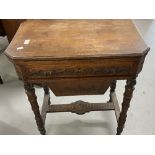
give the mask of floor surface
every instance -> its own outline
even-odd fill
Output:
[[[133,20],[139,31],[151,50],[147,56],[145,61],[144,66],[142,71],[137,79],[137,83],[136,87],[129,111],[128,110],[128,115],[124,130],[122,134],[128,135],[133,134],[155,134],[155,125],[154,121],[155,117],[155,92],[155,42],[155,20]],[[4,84],[0,86],[0,134],[5,135],[28,135],[39,134],[36,125],[33,114],[31,108],[24,91],[22,82],[18,80],[13,64],[8,61],[4,54],[0,54],[0,74],[3,78]],[[46,125],[47,134],[51,134],[68,135],[72,134],[77,135],[96,134],[107,135],[115,134],[117,126],[115,116],[113,111],[108,112],[91,112],[84,115],[78,115],[70,113],[63,113],[47,114]],[[55,97],[51,91],[51,103],[53,104],[69,103],[81,99],[85,101],[94,102],[101,102],[109,100],[109,89],[105,95],[89,96],[62,97]],[[122,101],[122,97],[124,90],[125,81],[117,81],[117,87],[116,91],[120,104]],[[36,91],[38,98],[37,98],[40,105],[41,105],[43,96],[43,91],[41,88],[37,88]],[[6,38],[0,37],[0,50],[4,50],[8,43]]]

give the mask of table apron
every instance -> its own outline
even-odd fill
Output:
[[[24,80],[34,80],[45,79],[46,80],[58,78],[74,78],[95,77],[116,77],[123,78],[130,77],[136,75],[138,70],[140,59],[138,58],[131,58],[121,59],[116,58],[118,59],[108,59],[78,60],[74,60],[52,61],[24,61],[20,62],[16,65],[19,71],[17,72],[21,72]]]

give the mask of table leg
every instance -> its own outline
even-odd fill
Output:
[[[133,79],[127,80],[127,82],[125,88],[124,96],[122,106],[122,108],[118,122],[117,133],[117,135],[120,135],[122,133],[126,119],[127,115],[127,112],[130,105],[130,103],[134,89],[134,87],[136,83],[136,79],[135,78]]]
[[[46,133],[46,132],[43,122],[41,115],[40,116],[39,106],[37,102],[37,98],[35,94],[35,90],[32,84],[26,83],[25,82],[24,87],[26,91],[26,93],[28,97],[28,99],[30,103],[35,116],[35,119],[39,130],[41,134],[45,135]]]
[[[49,89],[46,85],[44,88],[44,92],[47,96],[49,93],[49,97],[50,95]],[[48,102],[49,106],[51,104],[50,100],[50,96],[49,98]]]
[[[114,91],[115,93],[116,84],[116,80],[115,80],[111,83],[110,90],[110,98],[109,102],[113,101],[112,100],[111,95]]]

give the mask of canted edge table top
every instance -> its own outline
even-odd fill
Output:
[[[138,32],[135,26],[131,20],[83,20],[29,20],[21,24],[16,34],[5,52],[7,56],[13,59],[43,59],[74,58],[87,58],[94,57],[129,56],[139,56],[144,54],[148,50],[147,46]]]

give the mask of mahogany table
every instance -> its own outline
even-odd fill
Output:
[[[121,134],[127,117],[127,111],[129,107],[137,77],[142,68],[145,57],[149,50],[150,50],[137,31],[136,28],[131,20],[30,20],[21,24],[16,34],[5,53],[13,63],[19,76],[23,81],[27,96],[33,110],[38,128],[41,134],[46,134],[45,125],[46,113],[63,112],[70,112],[79,114],[83,114],[87,112],[94,111],[114,110],[118,124],[117,130],[117,134]],[[89,103],[81,101],[69,104],[65,104],[51,105],[50,100],[49,87],[56,96],[104,94],[110,86],[110,100],[105,103]],[[116,80],[126,80],[125,91],[121,111],[119,107],[115,92],[116,84]],[[34,85],[38,85],[44,88],[45,95],[41,112],[40,112],[35,93]]]

